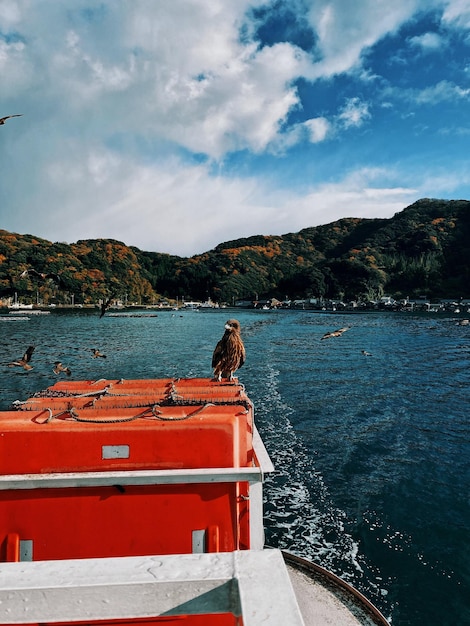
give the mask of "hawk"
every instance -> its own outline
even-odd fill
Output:
[[[29,346],[26,351],[22,358],[12,362],[7,365],[10,367],[17,366],[22,367],[26,370],[30,370],[34,368],[29,363],[35,348],[34,346]]]
[[[22,114],[12,114],[14,115],[10,115],[0,118],[0,125],[1,125],[5,124],[6,120],[14,117],[18,117],[24,115]]]
[[[99,349],[94,348],[90,350],[93,352],[92,356],[94,358],[107,358],[107,356],[99,351]]]
[[[323,339],[327,339],[333,337],[338,337],[340,336],[349,329],[349,327],[345,327],[337,330],[325,333],[321,338],[323,341]]]
[[[104,316],[106,312],[111,306],[115,296],[114,292],[108,299],[103,301],[100,306],[101,311],[100,316],[101,319]]]
[[[72,373],[70,369],[62,364],[60,361],[55,361],[53,371],[56,375],[60,375],[61,372],[64,372],[67,376],[71,376]]]
[[[226,378],[231,381],[236,370],[244,364],[246,355],[244,345],[240,335],[240,325],[237,320],[231,319],[225,323],[225,331],[223,336],[216,346],[212,358],[212,367],[214,370],[214,378],[220,382],[222,378]]]

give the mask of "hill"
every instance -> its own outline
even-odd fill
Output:
[[[451,201],[423,198],[388,219],[344,218],[331,223],[279,236],[258,235],[219,244],[215,249],[189,258],[139,250],[112,239],[80,240],[73,244],[55,243],[30,235],[21,235],[0,230],[0,298],[12,297],[16,293],[23,302],[40,300],[46,304],[52,302],[96,303],[99,299],[112,296],[125,302],[154,303],[163,298],[180,298],[232,303],[236,300],[267,297],[288,298],[322,297],[349,300],[370,300],[388,294],[398,297],[425,295],[432,298],[469,296],[470,274],[470,202],[465,200]],[[61,284],[19,276],[29,267],[61,275]]]

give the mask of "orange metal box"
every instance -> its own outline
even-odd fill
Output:
[[[220,384],[206,379],[178,380],[144,381],[66,381],[58,383],[17,406],[21,410],[0,412],[0,538],[0,561],[30,559],[38,560],[177,553],[229,551],[250,548],[249,479],[245,473],[253,470],[253,410],[242,386],[235,383]],[[69,482],[64,486],[60,481],[65,476]]]
[[[239,483],[131,486],[113,485],[101,487],[25,489],[0,491],[0,561],[41,560],[130,556],[142,556],[148,554],[188,554],[194,552],[213,552],[241,550],[250,548],[249,533],[248,485]]]
[[[252,440],[253,418],[252,408],[239,385],[218,385],[204,379],[187,381],[129,381],[116,385],[110,395],[112,381],[99,381],[99,388],[90,396],[91,381],[59,383],[47,389],[45,395],[31,398],[20,405],[21,411],[0,412],[0,475],[15,474],[133,469],[164,469],[230,467],[245,467],[253,460]],[[119,386],[119,393],[113,392]]]
[[[38,412],[4,412],[0,414],[0,475],[13,474],[141,469],[175,469],[188,468],[243,467],[252,461],[251,417],[242,406],[163,407],[154,412],[140,408],[110,409],[68,410],[48,421],[50,414],[45,410]]]

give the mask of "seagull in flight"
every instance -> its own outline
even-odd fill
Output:
[[[328,332],[324,334],[321,338],[323,341],[323,339],[327,339],[333,337],[338,337],[340,336],[350,328],[348,327],[344,327],[334,331]]]
[[[64,372],[67,376],[71,376],[72,372],[71,371],[68,367],[61,365],[63,364],[59,361],[55,361],[53,371],[56,375],[60,375],[61,372]]]
[[[17,366],[22,367],[26,370],[30,370],[34,368],[29,363],[35,348],[34,346],[29,346],[26,351],[22,358],[12,362],[7,365],[10,367]]]
[[[7,119],[11,119],[10,118],[22,116],[24,114],[12,114],[14,115],[10,115],[0,118],[0,125],[4,125]]]

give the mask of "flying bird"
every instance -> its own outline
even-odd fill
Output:
[[[67,376],[71,376],[72,372],[71,371],[68,367],[61,365],[63,364],[59,361],[55,361],[53,371],[56,375],[60,375],[61,372],[64,372]]]
[[[29,363],[35,348],[34,346],[29,346],[26,351],[22,358],[12,362],[7,365],[10,367],[17,366],[22,367],[26,370],[30,370],[34,368]]]
[[[109,298],[101,303],[101,309],[100,318],[102,318],[110,307],[115,296],[115,294],[112,294]]]
[[[107,356],[99,351],[99,350],[95,348],[91,349],[91,350],[93,354],[92,357],[95,358],[107,358]]]
[[[10,115],[0,118],[0,125],[4,125],[7,119],[11,119],[10,118],[22,116],[24,114],[12,114],[14,115]]]
[[[246,356],[244,345],[240,335],[240,325],[237,320],[231,319],[226,322],[224,335],[217,344],[214,351],[212,359],[212,367],[214,370],[214,378],[220,382],[222,378],[226,378],[231,381],[236,370],[244,364]]]
[[[349,327],[345,327],[343,328],[337,329],[337,330],[325,333],[321,338],[323,341],[323,339],[327,339],[333,337],[338,337],[340,336],[349,329]]]
[[[20,274],[20,278],[33,277],[40,279],[43,281],[49,280],[49,279],[53,280],[60,285],[61,281],[60,276],[56,273],[47,273],[39,272],[33,268],[28,268],[30,269],[25,270]]]

